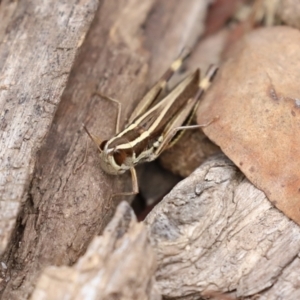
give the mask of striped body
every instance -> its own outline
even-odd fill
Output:
[[[173,74],[179,69],[183,61],[186,56],[180,56],[171,66],[160,79],[149,91],[138,104],[131,116],[125,129],[119,132],[111,139],[104,141],[89,132],[85,126],[84,127],[87,133],[97,146],[100,153],[100,161],[101,167],[106,173],[114,175],[121,174],[128,170],[131,171],[133,187],[133,191],[131,192],[113,194],[113,196],[122,195],[130,195],[138,193],[138,187],[136,173],[134,167],[139,163],[152,161],[158,157],[164,150],[172,146],[180,137],[183,130],[202,127],[209,125],[189,125],[193,115],[198,106],[201,97],[203,93],[209,86],[217,70],[215,67],[210,67],[204,79],[200,82],[200,72],[198,69],[193,73],[184,79],[166,96],[159,101],[158,98],[160,94]],[[121,105],[118,101],[99,94],[98,95]],[[120,105],[119,108],[117,127],[118,127],[120,116]]]
[[[109,140],[101,143],[100,148],[102,151],[100,154],[101,162],[101,166],[104,171],[110,174],[121,174],[132,167],[142,162],[148,162],[156,159],[158,155],[157,150],[160,150],[160,146],[168,129],[168,124],[174,122],[189,100],[194,96],[198,89],[199,75],[199,70],[184,80],[166,97],[142,115],[137,117],[120,132],[116,136]],[[181,121],[177,126],[183,125]]]

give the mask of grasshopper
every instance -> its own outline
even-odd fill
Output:
[[[162,152],[175,144],[180,137],[183,130],[203,127],[207,126],[215,120],[213,120],[206,124],[198,125],[190,125],[191,120],[198,106],[201,97],[204,91],[208,88],[214,77],[217,71],[217,67],[211,66],[208,70],[206,76],[200,82],[200,73],[199,69],[189,75],[164,97],[160,101],[158,98],[172,76],[181,66],[187,55],[182,55],[172,63],[168,70],[164,73],[157,83],[150,89],[138,104],[136,108],[130,116],[128,123],[122,131],[119,131],[119,126],[121,111],[121,104],[116,100],[98,93],[94,93],[101,97],[112,101],[118,104],[118,114],[116,126],[116,135],[108,140],[103,140],[89,132],[84,125],[84,129],[92,140],[97,146],[100,153],[100,164],[102,169],[107,173],[113,175],[118,175],[130,170],[132,181],[132,191],[112,194],[111,198],[116,196],[133,195],[139,193],[138,184],[135,167],[138,163],[154,161]]]

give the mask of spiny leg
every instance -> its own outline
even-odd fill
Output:
[[[99,151],[102,152],[101,147],[100,149],[100,145],[102,141],[99,137],[89,132],[89,131],[85,125],[86,124],[82,124],[84,129],[90,138],[96,145]]]
[[[203,91],[206,91],[209,87],[217,73],[218,69],[219,68],[215,65],[210,65],[206,73],[204,78],[200,81],[199,86]]]
[[[98,96],[105,99],[113,102],[117,104],[118,105],[118,109],[116,125],[116,132],[115,132],[116,134],[119,133],[120,121],[121,113],[122,109],[121,104],[118,100],[115,99],[104,95],[98,92],[95,92],[92,96],[92,97],[94,96]]]
[[[178,131],[188,129],[193,129],[198,128],[205,127],[209,125],[220,117],[216,117],[209,122],[205,124],[193,125],[189,125],[190,120],[191,122],[191,117],[194,113],[198,106],[201,97],[204,91],[206,91],[210,85],[218,69],[216,66],[211,65],[208,70],[205,77],[199,82],[199,87],[194,97],[189,99],[186,105],[173,121],[172,125],[170,127],[166,133],[164,137],[162,142],[155,152],[155,155],[158,156],[167,148],[172,146],[174,143],[172,140]],[[186,122],[187,125],[181,125]],[[186,119],[190,114],[190,117],[186,120]]]
[[[92,95],[92,97],[96,95],[113,102],[118,104],[118,109],[116,127],[116,133],[120,132],[119,131],[119,127],[121,114],[121,104],[119,101],[101,94],[102,93],[96,92]],[[93,142],[96,144],[99,151],[102,152],[101,148],[100,150],[100,145],[102,141],[101,138],[89,132],[89,131],[85,125],[84,123],[83,126],[83,127],[86,132]]]
[[[161,144],[157,149],[155,153],[157,157],[165,150],[168,148],[171,141],[178,131],[183,130],[193,129],[205,127],[209,126],[212,123],[219,119],[219,115],[208,122],[204,124],[190,125],[185,126],[181,126],[174,128],[168,132],[164,138],[163,142]]]
[[[167,83],[175,73],[179,70],[182,65],[184,60],[189,56],[189,52],[185,50],[183,50],[179,57],[175,60],[157,82],[146,94],[142,99],[137,105],[137,106],[130,117],[128,121],[128,123],[132,123],[136,117],[137,117],[146,112],[149,107],[156,101],[158,97],[161,92],[165,87]]]
[[[89,137],[96,145],[99,151],[102,152],[100,145],[102,141],[100,138],[90,133],[85,124],[82,124],[83,128]],[[86,146],[85,155],[83,160],[81,164],[77,167],[73,172],[74,176],[78,170],[85,164],[86,156],[87,158],[88,146],[88,139],[86,142]]]
[[[126,196],[135,195],[139,193],[138,183],[136,171],[134,167],[130,168],[132,184],[132,191],[130,192],[115,193],[110,197],[108,205],[104,208],[109,209],[111,208],[112,199],[117,196]]]
[[[131,115],[129,119],[129,124],[139,115],[145,112],[149,107],[156,99],[159,94],[163,89],[174,74],[179,70],[182,65],[183,61],[190,55],[190,49],[184,48],[178,58],[174,61],[166,72],[162,76],[158,81],[142,99],[138,104],[136,108]],[[119,133],[120,127],[120,121],[122,108],[121,103],[117,100],[113,98],[106,96],[99,92],[95,92],[92,96],[98,96],[115,103],[118,105],[118,109],[116,127],[116,134]]]

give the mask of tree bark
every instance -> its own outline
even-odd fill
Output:
[[[143,223],[137,223],[134,213],[130,207],[126,202],[121,202],[117,209],[114,217],[105,229],[101,237],[95,237],[89,246],[86,252],[73,267],[64,266],[58,267],[51,266],[45,269],[39,280],[30,300],[73,299],[103,299],[160,300],[161,298],[154,286],[154,273],[156,269],[156,258],[153,250],[150,244],[146,228]]]
[[[1,260],[7,266],[2,270],[5,276],[2,282],[2,299],[27,299],[41,270],[48,265],[72,265],[85,251],[93,237],[101,232],[110,219],[120,199],[116,199],[110,204],[110,197],[113,192],[124,191],[123,179],[114,179],[102,172],[99,166],[97,150],[82,130],[82,123],[86,124],[90,131],[105,139],[113,136],[117,112],[114,103],[92,95],[97,91],[120,100],[123,108],[121,121],[122,125],[136,102],[145,91],[163,72],[184,46],[193,47],[203,30],[203,22],[209,1],[192,0],[180,2],[146,0],[100,1],[98,10],[87,36],[85,35],[97,5],[96,1],[80,1],[64,3],[50,2],[39,4],[28,0],[16,5],[6,3],[15,9],[5,31],[0,51],[4,69],[1,88],[4,115],[1,122],[3,150],[1,165],[3,176],[1,211],[5,212],[5,223],[1,227],[6,236],[1,248],[6,249]],[[71,73],[69,72],[76,55],[76,59]]]
[[[300,295],[298,287],[300,236],[299,226],[285,216],[271,204],[262,191],[255,188],[225,155],[218,155],[209,159],[190,176],[177,185],[150,213],[145,222],[137,224],[132,211],[126,202],[120,203],[113,219],[105,229],[102,236],[94,238],[87,251],[74,266],[47,267],[42,274],[32,295],[32,299],[84,299],[88,290],[91,299],[160,299],[160,294],[167,299],[195,300],[206,299],[226,300],[241,299],[284,299],[289,300],[298,299]],[[148,240],[146,226],[148,230]]]
[[[156,272],[157,288],[160,293],[168,299],[201,299],[205,297],[216,299],[254,299],[283,299],[288,300],[299,299],[299,271],[300,227],[272,205],[263,192],[252,185],[232,162],[224,154],[210,158],[190,176],[181,182],[150,212],[145,221],[148,228],[151,242],[157,255],[158,263],[158,268]],[[228,295],[232,298],[222,298]]]
[[[94,15],[97,5],[97,0],[81,1],[69,1],[67,5],[63,5],[63,1],[50,1],[43,3],[27,0],[22,2],[2,1],[0,8],[0,68],[1,72],[0,93],[1,120],[0,127],[0,161],[1,165],[0,182],[0,218],[1,222],[0,241],[0,254],[5,248],[10,238],[21,203],[26,201],[35,163],[36,155],[50,126],[64,89],[76,54],[85,36]]]

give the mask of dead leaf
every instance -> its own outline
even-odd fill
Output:
[[[279,209],[300,225],[300,83],[300,53],[299,49],[300,39],[300,31],[287,27],[280,26],[258,29],[245,36],[234,46],[227,59],[221,68],[211,88],[207,93],[198,111],[198,123],[204,123],[219,115],[219,119],[203,130],[211,140],[218,144],[227,156],[239,167],[252,183],[265,192],[270,201]]]

